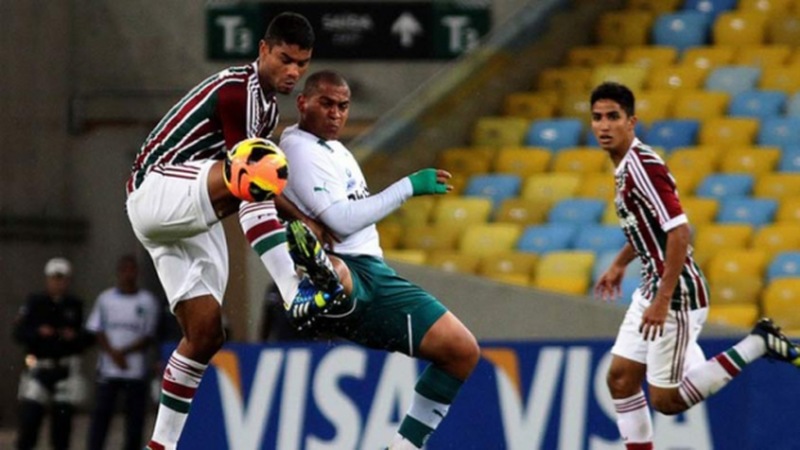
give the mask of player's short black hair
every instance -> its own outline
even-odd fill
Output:
[[[292,12],[283,12],[274,17],[269,24],[264,36],[264,39],[270,46],[279,44],[296,45],[304,50],[312,49],[315,41],[315,35],[312,27],[309,21],[302,15]]]
[[[594,89],[591,94],[590,105],[594,105],[599,100],[611,100],[619,104],[629,117],[635,115],[635,98],[633,92],[626,86],[622,84],[614,82],[603,82]]]
[[[304,96],[311,96],[321,83],[327,83],[336,86],[345,86],[349,88],[347,81],[340,73],[333,70],[326,70],[328,69],[315,72],[307,77],[302,92]]]

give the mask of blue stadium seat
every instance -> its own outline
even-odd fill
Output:
[[[523,252],[544,253],[569,249],[571,248],[578,230],[578,225],[568,224],[548,224],[544,225],[536,225],[526,227],[517,244],[517,249]]]
[[[740,93],[734,96],[728,108],[728,113],[730,116],[758,118],[762,120],[762,131],[764,124],[764,119],[780,116],[788,97],[785,92],[779,91],[754,90]]]
[[[787,102],[786,107],[786,115],[789,117],[800,117],[800,92],[796,92],[790,96]]]
[[[769,282],[777,278],[784,278],[789,277],[793,278],[800,277],[800,252],[781,252],[775,256],[767,268],[767,278]]]
[[[564,148],[579,146],[582,133],[583,126],[581,121],[577,119],[544,119],[533,121],[527,133],[525,141],[526,146],[547,147],[554,151]]]
[[[670,151],[675,148],[693,146],[697,145],[697,137],[700,125],[699,121],[686,119],[684,120],[671,119],[654,121],[643,137],[643,141],[647,144],[656,147],[663,147],[666,151]]]
[[[636,275],[630,276],[626,275],[623,279],[621,286],[621,297],[617,304],[622,306],[626,306],[630,304],[632,300],[633,292],[638,288],[641,283],[641,275],[637,273]]]
[[[776,146],[785,149],[794,145],[800,144],[800,117],[773,117],[762,120],[757,139],[758,145],[765,146]]]
[[[783,148],[780,161],[777,170],[781,172],[800,172],[800,144],[795,145],[791,145]]]
[[[555,204],[548,213],[548,222],[553,223],[591,224],[595,223],[599,223],[605,209],[607,202],[596,199],[564,199]]]
[[[581,227],[579,231],[573,248],[580,250],[590,250],[599,253],[607,251],[619,251],[625,244],[626,238],[620,227],[616,225],[593,225]]]
[[[746,174],[710,174],[703,179],[695,191],[696,197],[709,197],[721,200],[726,197],[741,197],[751,195],[754,184],[754,176]]]
[[[775,199],[731,197],[722,199],[720,208],[717,218],[717,223],[727,224],[734,223],[743,223],[752,225],[758,227],[773,222],[774,217],[778,207],[778,203]]]
[[[586,132],[585,140],[586,146],[595,147],[599,147],[599,144],[590,127]],[[635,125],[634,129],[636,136],[643,137],[646,133],[646,127],[642,121],[638,121]]]
[[[689,11],[695,11],[707,14],[713,19],[723,12],[724,12],[736,9],[739,0],[686,0],[682,10]]]
[[[705,89],[709,91],[717,91],[726,92],[733,96],[737,94],[755,89],[757,83],[761,74],[761,70],[759,67],[737,66],[720,66],[713,69],[705,80]]]
[[[489,197],[496,208],[505,199],[518,196],[521,186],[521,177],[513,175],[489,174],[487,175],[475,175],[470,178],[464,191],[464,196],[480,196]]]
[[[652,36],[654,45],[667,46],[675,47],[681,52],[685,49],[690,47],[707,45],[709,41],[710,28],[712,21],[708,15],[697,11],[679,11],[671,14],[663,14],[658,16],[653,26]]]

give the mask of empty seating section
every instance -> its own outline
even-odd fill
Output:
[[[496,281],[586,296],[626,242],[615,215],[613,166],[607,154],[600,149],[591,129],[590,91],[603,80],[627,84],[636,94],[636,135],[660,154],[673,174],[693,234],[692,253],[708,278],[711,298],[710,321],[748,327],[762,314],[771,315],[792,332],[800,333],[800,186],[800,0],[627,0],[623,9],[600,14],[596,23],[595,44],[570,48],[562,64],[541,70],[532,80],[531,89],[507,94],[495,115],[482,117],[473,124],[468,142],[440,151],[435,164],[454,173],[457,195],[413,198],[378,225],[385,257],[488,278]],[[624,305],[639,284],[641,263],[637,260],[629,266],[622,283]]]

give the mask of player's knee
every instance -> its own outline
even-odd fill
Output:
[[[334,256],[331,256],[330,259],[336,273],[341,283],[345,289],[345,292],[349,294],[352,290],[352,281],[350,272],[348,266],[340,259]]]
[[[653,409],[664,415],[675,415],[684,412],[688,408],[685,402],[679,394],[677,389],[671,389],[661,393],[654,393],[651,388],[650,397],[650,401]]]
[[[453,336],[449,343],[446,353],[455,366],[459,367],[458,371],[464,378],[469,375],[478,363],[480,358],[480,349],[477,340],[471,332],[465,330],[464,332],[460,333],[456,336]]]
[[[209,320],[203,324],[192,328],[192,330],[187,332],[185,337],[192,349],[196,354],[200,355],[205,359],[209,359],[223,346],[225,339],[225,334],[220,321]]]
[[[621,368],[616,368],[612,366],[607,375],[606,382],[612,397],[617,398],[626,398],[635,394],[641,389],[640,381],[625,369]]]

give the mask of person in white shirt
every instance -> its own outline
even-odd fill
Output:
[[[377,194],[371,196],[358,163],[350,152],[338,139],[348,117],[351,90],[342,76],[332,71],[319,71],[309,76],[297,101],[301,121],[283,132],[280,144],[288,159],[290,175],[284,195],[305,214],[323,223],[340,239],[329,252],[349,299],[348,303],[318,320],[315,326],[321,331],[327,331],[368,347],[397,352],[432,362],[419,377],[410,409],[403,419],[391,446],[392,450],[420,449],[443,419],[460,388],[479,360],[479,346],[470,331],[432,295],[401,277],[384,262],[375,224],[414,195],[444,195],[453,188],[447,184],[450,174],[443,170],[425,169],[403,178]],[[287,237],[292,257],[301,269],[322,250],[314,236],[299,220],[289,223]]]
[[[117,267],[117,285],[104,291],[98,297],[85,327],[95,334],[100,350],[98,358],[95,406],[92,414],[88,445],[88,450],[103,450],[110,422],[114,414],[116,401],[120,394],[124,394],[126,422],[125,450],[141,449],[146,402],[149,397],[149,350],[153,344],[159,317],[159,308],[155,296],[150,292],[138,286],[138,264],[134,255],[124,255],[119,260]]]

